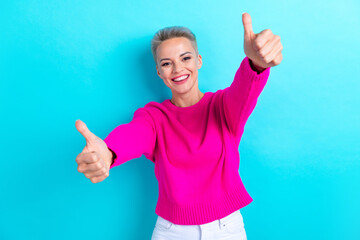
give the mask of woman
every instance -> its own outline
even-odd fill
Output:
[[[202,58],[198,51],[195,35],[186,27],[170,27],[159,30],[152,39],[152,50],[158,75],[172,92],[172,98],[159,103],[151,102],[136,110],[132,121],[118,126],[103,140],[91,133],[83,122],[76,120],[76,128],[85,138],[87,143],[83,151],[77,156],[78,170],[94,183],[102,181],[109,176],[109,169],[132,159],[144,155],[155,164],[155,174],[159,184],[159,197],[155,212],[158,216],[152,236],[153,240],[168,239],[247,239],[240,209],[252,201],[243,184],[238,171],[240,162],[238,148],[245,124],[256,104],[257,100],[267,81],[271,67],[279,64],[282,59],[280,38],[267,29],[258,34],[253,33],[250,15],[246,13],[242,15],[244,28],[244,48],[246,56],[243,60],[230,87],[214,92],[202,93],[198,87],[198,70],[202,65]]]

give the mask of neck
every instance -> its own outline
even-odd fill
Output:
[[[172,99],[171,100],[172,104],[173,104],[178,107],[188,107],[193,105],[200,101],[201,99],[204,95],[199,89],[196,93],[196,94],[191,93],[187,93],[177,96],[173,95]]]

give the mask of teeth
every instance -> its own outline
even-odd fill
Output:
[[[175,79],[172,80],[175,81],[180,81],[185,79],[190,75],[186,75],[179,78]]]

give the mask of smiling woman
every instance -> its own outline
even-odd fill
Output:
[[[252,199],[245,188],[239,173],[240,157],[238,150],[244,126],[253,110],[270,74],[270,67],[281,61],[281,45],[278,38],[268,30],[256,35],[252,32],[250,16],[243,15],[243,22],[245,30],[244,46],[246,55],[235,74],[233,81],[229,87],[213,92],[202,93],[198,86],[198,71],[202,65],[202,58],[198,52],[195,35],[187,28],[178,26],[163,28],[156,33],[151,43],[151,47],[158,75],[172,92],[172,98],[159,102],[152,101],[135,111],[131,122],[117,126],[103,141],[88,130],[85,124],[78,120],[76,126],[87,140],[87,145],[77,159],[79,170],[95,183],[103,180],[109,176],[109,170],[132,159],[144,156],[155,164],[155,175],[158,181],[159,196],[155,212],[158,216],[152,236],[152,240],[169,239],[232,239],[243,240],[247,238],[240,209],[251,203]]]
[[[253,65],[249,58],[245,58],[236,74],[233,84],[227,89],[218,91],[214,94],[210,93],[205,94],[200,91],[198,85],[198,71],[202,65],[202,58],[198,51],[195,35],[187,27],[175,26],[161,29],[154,36],[151,43],[151,48],[158,75],[172,92],[172,99],[164,102],[170,110],[174,111],[174,115],[166,113],[168,121],[179,124],[173,127],[184,130],[186,136],[170,130],[164,131],[167,144],[166,151],[169,156],[173,156],[165,161],[160,158],[155,163],[163,173],[158,173],[159,182],[168,182],[170,190],[159,189],[160,195],[164,196],[164,200],[159,200],[156,212],[158,216],[151,240],[170,239],[200,239],[207,235],[215,239],[234,239],[243,240],[247,238],[241,213],[239,209],[253,201],[244,188],[238,173],[239,164],[238,160],[230,161],[238,158],[238,152],[236,147],[230,148],[230,145],[238,147],[238,139],[235,144],[228,142],[228,136],[234,134],[236,139],[240,138],[241,134],[237,129],[241,130],[247,118],[251,112],[262,89],[268,78],[269,70],[259,74],[252,69]],[[206,169],[206,164],[211,171],[219,171],[219,166],[227,165],[228,170],[223,169],[223,174],[234,178],[231,182],[232,187],[221,193],[222,190],[210,190],[212,197],[208,197],[207,203],[203,201],[202,206],[190,202],[201,199],[206,195],[201,188],[210,188],[209,181],[216,185],[222,181],[195,169],[194,167]],[[162,206],[177,188],[178,200],[172,200],[175,206],[168,208]],[[167,181],[162,178],[161,174],[172,175],[172,181]],[[200,136],[203,132],[207,132],[206,139],[202,142]],[[193,138],[195,132],[199,134],[199,142]],[[186,207],[179,203],[175,203],[180,200],[188,203]],[[202,145],[198,148],[188,149],[191,144],[195,146]],[[161,124],[154,129],[163,129],[165,125]],[[217,112],[219,116],[212,114],[206,111]],[[227,145],[228,151],[219,146]],[[188,151],[190,155],[180,154]],[[177,172],[178,176],[173,175],[172,171]],[[221,123],[213,125],[208,122]],[[219,165],[219,159],[224,162]],[[157,136],[164,136],[160,132]],[[207,159],[207,161],[202,161],[198,159]],[[225,139],[223,143],[220,139]]]

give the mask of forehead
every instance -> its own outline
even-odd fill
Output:
[[[190,40],[184,37],[176,37],[178,38],[173,38],[166,40],[160,44],[158,48],[157,49],[157,54],[159,57],[163,57],[171,55],[178,55],[183,52],[187,51],[194,52],[194,50]]]

